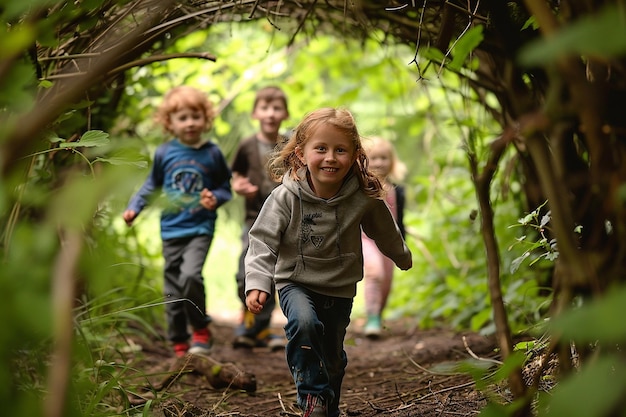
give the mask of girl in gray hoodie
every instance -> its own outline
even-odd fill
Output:
[[[270,162],[270,171],[275,178],[282,178],[282,182],[267,199],[249,233],[250,243],[245,260],[246,280],[246,304],[251,313],[260,314],[272,291],[272,282],[276,284],[281,308],[287,319],[285,330],[287,338],[286,356],[297,390],[297,402],[305,417],[338,417],[340,390],[347,362],[343,345],[358,281],[363,278],[363,261],[361,231],[374,240],[381,251],[404,271],[412,267],[412,258],[395,221],[384,201],[384,190],[379,180],[368,169],[368,163],[354,119],[348,110],[322,107],[308,114],[296,128],[291,138]]]

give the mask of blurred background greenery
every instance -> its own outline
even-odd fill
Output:
[[[255,91],[272,83],[284,89],[289,97],[290,119],[282,125],[286,128],[293,127],[306,112],[321,106],[345,106],[353,110],[363,136],[379,135],[393,141],[400,157],[408,166],[406,221],[409,233],[408,241],[415,255],[414,268],[408,272],[397,271],[387,314],[388,318],[406,316],[414,317],[418,326],[427,327],[440,323],[487,332],[493,331],[485,275],[485,258],[477,224],[469,217],[476,208],[473,186],[467,179],[469,175],[463,142],[470,129],[480,142],[497,135],[497,126],[481,108],[473,105],[455,78],[431,74],[432,78],[420,80],[411,62],[415,52],[405,45],[381,45],[375,40],[337,42],[333,38],[323,36],[287,47],[288,38],[275,31],[266,21],[243,25],[213,26],[210,30],[195,32],[175,43],[170,52],[209,52],[219,57],[216,62],[187,59],[170,60],[134,70],[125,91],[120,113],[115,115],[111,136],[142,158],[150,158],[156,146],[166,139],[152,121],[153,111],[165,92],[176,85],[189,84],[205,90],[222,111],[209,138],[219,144],[229,160],[241,139],[255,132],[258,127],[250,117]],[[238,254],[242,201],[237,197],[219,210],[218,230],[206,266],[208,307],[211,314],[238,309],[234,276]],[[526,270],[509,293],[514,321],[522,328],[529,323],[524,316],[537,314],[537,277]],[[136,223],[137,237],[148,253],[156,286],[159,279],[158,225],[157,212]],[[497,205],[510,207],[499,211],[500,231],[517,222],[520,205],[514,184],[505,194],[496,190]],[[110,213],[113,218],[124,209],[128,193],[116,195]],[[137,186],[145,177],[147,169],[137,169],[129,180]],[[355,300],[355,318],[363,314],[362,296]],[[116,227],[120,234],[130,234],[120,220],[116,219]],[[512,229],[502,245],[510,245],[516,240]],[[503,256],[509,261],[520,254],[503,251]]]
[[[208,52],[217,56],[217,62],[187,58],[166,60],[128,70],[124,83],[107,85],[108,93],[66,108],[26,159],[2,162],[21,166],[2,178],[0,198],[4,263],[0,272],[0,289],[6,302],[0,303],[0,313],[9,323],[0,333],[0,355],[7,366],[0,368],[0,401],[9,405],[6,415],[21,416],[41,415],[43,409],[65,409],[65,415],[119,415],[119,392],[124,393],[125,360],[133,348],[128,335],[163,339],[162,265],[158,227],[158,205],[146,210],[131,229],[120,218],[130,196],[145,179],[154,149],[167,138],[151,119],[165,91],[184,83],[205,90],[221,110],[213,130],[206,136],[218,143],[229,160],[240,140],[258,129],[250,115],[256,89],[273,83],[287,92],[291,117],[283,126],[292,128],[306,112],[322,106],[344,106],[353,111],[363,136],[380,135],[392,141],[408,169],[406,214],[407,241],[414,254],[414,268],[405,272],[397,271],[385,319],[404,317],[421,329],[442,326],[493,334],[494,326],[487,286],[485,252],[476,215],[476,198],[466,157],[469,146],[482,156],[501,128],[459,78],[418,60],[410,46],[385,42],[385,33],[373,31],[371,40],[338,39],[324,34],[295,42],[263,20],[244,24],[219,24],[187,34],[168,47],[166,53]],[[519,261],[529,254],[524,230],[514,227],[527,212],[516,177],[506,170],[491,186],[503,267],[501,277],[512,329],[517,334],[538,323],[544,315],[549,294],[540,292],[553,265],[542,257],[530,268],[519,268]],[[219,209],[218,230],[205,267],[209,314],[236,319],[239,308],[234,278],[240,247],[242,201],[237,197]],[[16,126],[12,114],[33,106],[34,98],[25,91],[48,91],[52,82],[39,79],[26,58],[7,75],[0,97],[6,119],[0,128],[0,135]],[[9,42],[0,41],[5,55],[20,46],[18,32]],[[67,387],[55,383],[58,372],[72,372]],[[362,293],[357,295],[353,318],[363,316]],[[513,158],[512,149],[501,162],[504,168]],[[66,408],[51,403],[67,400]],[[122,96],[119,104],[110,95]]]

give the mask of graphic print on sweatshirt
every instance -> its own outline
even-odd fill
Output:
[[[169,192],[173,200],[177,202],[179,206],[186,207],[195,210],[200,208],[196,207],[198,205],[200,193],[204,187],[202,175],[197,168],[189,166],[182,166],[175,169],[171,174],[171,184]]]
[[[314,231],[313,228],[316,224],[314,219],[323,217],[321,212],[305,214],[301,222],[302,234],[302,243],[305,243],[310,240],[313,245],[317,248],[319,248],[324,240],[324,236],[318,235],[313,235]]]

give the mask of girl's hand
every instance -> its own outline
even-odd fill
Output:
[[[200,203],[205,209],[210,210],[215,210],[217,206],[217,199],[213,193],[209,190],[205,188],[201,191],[200,198]]]
[[[263,309],[263,307],[269,298],[269,294],[263,291],[257,290],[252,290],[247,293],[246,298],[246,305],[249,311],[255,314],[259,314]]]

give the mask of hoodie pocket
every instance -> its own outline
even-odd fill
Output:
[[[333,288],[353,284],[362,278],[362,266],[358,261],[357,255],[353,253],[347,253],[339,256],[326,258],[321,258],[301,255],[297,259],[293,276],[293,281],[314,286],[320,286]]]

